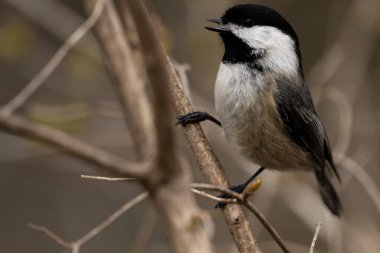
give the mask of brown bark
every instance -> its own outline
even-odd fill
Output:
[[[169,77],[166,72],[161,71],[162,59],[157,57],[160,47],[150,43],[148,51],[144,47],[143,61],[150,84],[150,90],[142,89],[143,82],[136,82],[134,75],[142,71],[137,70],[142,64],[138,54],[132,50],[133,37],[128,40],[123,32],[119,16],[114,7],[113,2],[110,1],[106,3],[105,13],[94,28],[107,60],[110,64],[109,70],[118,82],[117,87],[125,87],[118,90],[121,100],[126,102],[125,109],[129,113],[134,113],[141,105],[139,99],[143,97],[148,98],[148,91],[152,93],[150,111],[140,111],[131,118],[127,118],[127,122],[136,120],[139,124],[130,129],[133,136],[137,128],[142,127],[139,131],[149,136],[154,133],[153,139],[135,140],[136,146],[143,147],[148,141],[153,147],[152,158],[153,163],[149,174],[141,180],[149,192],[155,207],[159,215],[172,248],[176,252],[213,252],[203,226],[205,215],[197,206],[193,196],[187,186],[190,181],[190,173],[182,169],[178,161],[175,147],[172,120],[173,116],[170,104],[169,93]],[[92,9],[96,1],[92,0],[82,0],[87,9]],[[148,117],[148,122],[140,122],[139,117]],[[145,124],[153,122],[154,127],[147,129]],[[124,73],[129,73],[130,79],[124,78]],[[129,24],[128,28],[133,30],[133,25]],[[127,36],[134,36],[133,31]],[[131,104],[133,100],[137,104]]]
[[[150,63],[157,73],[166,83],[169,87],[171,99],[173,100],[176,114],[181,115],[193,111],[189,101],[186,97],[180,84],[179,79],[156,33],[149,16],[141,1],[133,0],[128,0],[135,23],[139,24],[138,31],[144,54],[150,56],[149,61],[150,59],[156,61]],[[229,185],[224,172],[215,154],[211,148],[202,130],[199,125],[190,125],[184,128],[184,132],[197,160],[199,166],[208,183],[224,186]],[[231,204],[226,206],[223,210],[229,229],[240,252],[260,252],[249,221],[241,206],[237,204]]]

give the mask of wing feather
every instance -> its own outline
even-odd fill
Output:
[[[328,166],[339,180],[339,175],[334,164],[330,146],[323,126],[315,110],[309,90],[303,80],[296,84],[281,80],[277,81],[277,91],[275,95],[275,99],[277,110],[281,118],[287,129],[290,136],[298,145],[311,154],[320,169],[325,170],[327,160]]]

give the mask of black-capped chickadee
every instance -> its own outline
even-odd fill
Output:
[[[215,98],[216,108],[220,118],[220,122],[205,112],[195,112],[179,117],[177,122],[183,125],[209,120],[223,127],[227,139],[235,146],[249,159],[262,166],[255,174],[244,183],[231,189],[240,192],[265,168],[281,171],[294,170],[300,170],[313,171],[318,181],[320,193],[324,202],[332,213],[339,216],[342,209],[340,201],[333,186],[328,177],[331,171],[339,180],[339,175],[333,161],[332,153],[326,133],[316,111],[308,88],[305,82],[301,62],[301,57],[297,35],[289,23],[278,13],[269,7],[251,4],[244,4],[235,6],[227,10],[221,18],[208,20],[218,26],[205,28],[219,34],[225,46],[225,51],[217,76],[215,90]]]

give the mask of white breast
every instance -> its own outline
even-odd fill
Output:
[[[255,100],[258,90],[262,88],[259,81],[260,77],[256,75],[254,71],[250,69],[244,64],[233,64],[221,63],[219,69],[215,86],[215,101],[216,109],[222,118],[225,114],[229,114],[235,112],[239,108],[247,106],[247,103],[251,103]]]
[[[227,138],[235,144],[237,144],[235,136],[237,125],[240,122],[244,121],[244,117],[251,114],[247,114],[247,110],[250,110],[258,97],[259,92],[263,90],[261,76],[244,64],[233,64],[221,63],[218,73],[215,88],[215,103],[218,114]]]

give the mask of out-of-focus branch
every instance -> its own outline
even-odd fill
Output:
[[[141,34],[137,34],[134,24],[138,23],[138,27],[146,25],[129,19],[129,25],[125,25],[125,29],[130,29],[124,34],[119,14],[123,19],[132,15],[126,3],[119,13],[115,10],[113,2],[107,2],[104,14],[99,21],[95,31],[99,42],[105,53],[106,59],[110,67],[108,69],[111,75],[117,82],[117,88],[132,136],[138,135],[142,138],[134,138],[136,148],[142,150],[144,160],[149,159],[154,163],[148,175],[141,181],[148,190],[165,229],[164,230],[172,247],[175,252],[212,252],[211,245],[207,237],[206,230],[202,225],[205,220],[205,214],[199,210],[193,196],[187,187],[189,180],[189,173],[180,166],[174,146],[174,139],[171,108],[168,89],[168,78],[165,72],[160,71],[160,65],[165,64],[157,55],[159,48],[153,43],[148,48],[144,48],[144,43],[152,43],[145,41]],[[137,53],[132,50],[132,39],[127,37],[141,38],[137,44],[141,43],[144,53]],[[81,0],[89,12],[93,7],[96,0]],[[145,89],[145,85],[143,77],[142,66],[146,70],[147,76],[150,83],[149,90]],[[137,3],[144,8],[141,2]],[[136,14],[134,9],[132,17]],[[190,224],[200,224],[195,226]],[[155,36],[154,32],[151,36]]]
[[[143,192],[125,204],[119,209],[116,211],[105,220],[99,224],[85,235],[74,243],[74,244],[79,246],[84,244],[93,238],[110,225],[116,220],[123,214],[128,211],[128,210],[134,206],[139,203],[147,197],[148,197],[148,193],[147,192]]]
[[[57,130],[35,123],[32,121],[16,116],[6,116],[0,113],[0,128],[6,132],[28,139],[41,141],[54,147],[60,149],[73,156],[86,161],[97,166],[101,169],[117,174],[128,175],[137,178],[142,178],[150,167],[148,163],[137,163],[128,162],[106,152],[84,143]]]
[[[59,1],[43,0],[35,1],[13,0],[6,0],[1,1],[24,16],[28,20],[29,20],[52,36],[56,38],[60,41],[65,41],[67,37],[72,31],[74,27],[77,28],[82,21],[81,15],[73,10],[64,3],[66,2]],[[65,25],[61,25],[64,19]]]
[[[157,217],[157,216],[153,207],[152,206],[148,206],[146,212],[139,230],[136,234],[132,248],[131,253],[144,253],[148,252],[149,247],[153,234],[158,222]]]
[[[148,14],[143,3],[140,1],[129,1],[127,5],[127,0],[117,0],[116,2],[124,8],[120,12],[123,20],[129,20],[128,23],[139,24],[134,26],[130,24],[125,26],[127,36],[133,36],[137,31],[137,38],[138,36],[141,48],[134,48],[136,51],[140,49],[142,52],[137,54],[142,56],[154,96],[153,98],[154,122],[157,129],[158,144],[158,150],[170,151],[173,147],[172,127],[173,129],[172,115],[173,111],[169,95],[169,88],[170,82],[168,73],[164,71],[162,66],[166,63],[166,54],[163,58],[161,44],[156,43],[157,39],[156,32],[148,28],[152,26],[150,19],[145,18]],[[170,152],[161,152],[160,156],[160,160],[165,163],[166,163],[174,158]],[[178,173],[178,170],[170,164],[166,164],[165,167],[168,173]],[[133,17],[134,21],[128,19],[128,16]]]
[[[341,165],[360,183],[374,203],[378,212],[380,213],[380,191],[377,186],[375,182],[372,180],[371,176],[367,173],[365,169],[354,160],[351,158],[347,156],[343,156],[340,162]]]
[[[351,105],[346,95],[339,88],[335,86],[331,86],[326,89],[327,97],[329,99],[336,104],[339,111],[339,135],[336,143],[333,148],[333,152],[335,157],[336,162],[339,163],[341,159],[345,156],[350,145],[352,137],[353,112]]]
[[[310,83],[315,84],[311,87],[313,92],[315,103],[318,104],[325,87],[338,71],[345,74],[340,76],[340,80],[344,82],[344,87],[350,87],[350,90],[346,91],[348,93],[360,84],[363,80],[370,61],[371,52],[376,44],[376,37],[379,32],[378,26],[376,24],[376,19],[378,18],[379,6],[375,4],[372,0],[356,0],[351,2],[341,26],[335,33],[336,35],[334,41],[330,42],[325,51],[310,71],[309,77]],[[353,60],[345,61],[348,57]],[[346,71],[341,72],[343,66]],[[361,15],[361,13],[366,13],[366,15]],[[353,95],[357,92],[351,92]]]
[[[101,48],[103,50],[107,69],[120,101],[125,120],[128,127],[132,134],[131,135],[139,159],[151,159],[154,155],[156,139],[156,129],[154,128],[152,107],[147,89],[147,78],[142,61],[126,38],[123,28],[116,11],[113,1],[108,1],[105,6],[104,14],[95,27],[95,33]],[[88,0],[83,2],[86,9],[90,12],[95,6],[96,0]]]
[[[215,201],[227,203],[235,203],[238,201],[242,204],[246,206],[258,219],[278,244],[282,250],[286,253],[290,253],[289,249],[286,245],[284,241],[279,234],[262,213],[255,207],[253,203],[247,200],[247,196],[245,193],[239,194],[225,187],[214,185],[199,183],[192,183],[190,185],[193,192],[199,195]],[[114,181],[113,178],[109,177],[95,176],[81,175],[82,178],[99,180],[104,181]],[[230,195],[233,198],[220,198],[206,192],[200,190],[216,191]],[[129,180],[129,178],[115,178],[121,180]]]
[[[156,73],[162,78],[161,81],[166,83],[161,86],[169,85],[172,101],[173,99],[176,114],[181,115],[192,111],[191,105],[184,93],[177,75],[158,37],[148,14],[142,5],[141,1],[131,0],[129,2],[132,14],[135,20],[138,30],[142,48],[146,57],[146,65],[148,70]],[[212,184],[228,187],[229,185],[224,172],[219,162],[211,148],[204,134],[199,125],[188,125],[184,130],[187,139],[195,155],[200,168],[207,181]],[[240,252],[260,252],[250,224],[242,208],[236,204],[232,204],[226,206],[223,210],[229,229]],[[168,121],[172,123],[172,119]]]
[[[50,238],[58,244],[67,249],[71,248],[71,246],[70,242],[68,242],[54,232],[47,228],[47,227],[39,225],[32,223],[28,223],[28,227],[33,230],[37,231],[45,235]]]
[[[105,220],[99,224],[82,237],[77,240],[73,242],[69,242],[63,239],[52,231],[46,227],[30,223],[29,226],[32,229],[40,232],[44,234],[48,237],[52,239],[64,248],[69,249],[73,253],[79,253],[82,246],[84,245],[112,224],[121,216],[133,207],[139,203],[143,200],[148,197],[148,192],[143,192],[131,200],[126,203],[112,214]]]
[[[1,112],[5,115],[10,115],[21,106],[22,106],[29,97],[41,86],[57,67],[68,53],[78,42],[91,28],[96,22],[102,13],[104,6],[106,0],[99,0],[96,6],[89,17],[87,19],[65,42],[54,55],[49,61],[35,77],[22,89],[20,93],[15,96],[10,102],[1,108]]]

